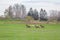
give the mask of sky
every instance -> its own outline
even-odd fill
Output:
[[[48,13],[50,9],[51,10],[56,10],[60,11],[60,0],[0,0],[0,15],[3,15],[4,14],[4,10],[8,8],[10,4],[11,5],[17,4],[16,3],[25,5],[27,12],[29,9],[29,8],[33,7],[31,8],[36,9],[37,9],[39,12],[41,8],[45,9]]]

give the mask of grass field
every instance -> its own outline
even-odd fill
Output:
[[[45,28],[37,28],[33,27],[29,28],[26,28],[25,24],[21,24],[15,23],[16,24],[10,23],[4,23],[4,21],[0,21],[0,40],[60,40],[60,24],[41,24],[45,26]]]

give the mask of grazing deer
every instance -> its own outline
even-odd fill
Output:
[[[42,25],[39,26],[42,28],[44,28],[44,26]]]
[[[26,27],[29,28],[30,28],[30,26],[26,24]]]
[[[35,25],[36,28],[41,28],[37,25]]]

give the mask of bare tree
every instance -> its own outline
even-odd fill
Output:
[[[5,18],[9,17],[8,16],[8,9],[5,9],[4,14]]]
[[[19,4],[15,4],[13,7],[13,8],[15,15],[16,18],[20,18],[20,14],[21,10],[20,9],[20,5]]]
[[[23,17],[23,20],[26,16],[26,9],[24,5],[21,5],[21,15],[20,15],[22,19]]]
[[[13,10],[12,6],[9,6],[8,9],[5,9],[4,14],[6,18],[13,18],[13,13],[12,8]]]
[[[25,17],[26,17],[26,9],[24,5],[15,4],[13,8],[14,10],[14,12],[16,16],[16,18],[20,19],[21,17],[21,19]]]
[[[11,19],[13,16],[12,6],[9,6],[8,10],[8,14],[10,17]]]
[[[54,21],[57,20],[57,12],[58,11],[52,10],[50,12],[50,21]]]

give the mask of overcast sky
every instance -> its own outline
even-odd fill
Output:
[[[0,0],[0,15],[3,15],[5,9],[8,8],[9,5],[13,5],[17,3],[20,4],[24,4],[26,7],[28,11],[31,6],[34,10],[35,8],[40,11],[41,8],[48,10],[46,11],[51,10],[60,10],[60,0]]]

